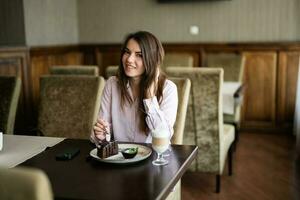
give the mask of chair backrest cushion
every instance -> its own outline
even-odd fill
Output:
[[[209,53],[205,55],[205,59],[204,66],[209,67],[216,67],[223,68],[224,70],[224,81],[242,82],[244,70],[244,65],[245,61],[243,56],[241,54],[227,53]]]
[[[222,139],[223,131],[222,99],[221,91],[223,79],[223,69],[219,68],[201,68],[169,67],[165,69],[169,76],[184,77],[191,79],[192,86],[186,122],[184,141],[184,144],[193,144],[199,147],[198,155],[195,162],[192,165],[191,169],[193,170],[205,172],[219,172],[220,166],[219,158],[220,150],[220,140]]]
[[[107,79],[108,78],[112,76],[116,76],[118,71],[118,66],[108,66],[105,71],[105,75]]]
[[[20,78],[13,76],[0,76],[0,131],[3,131],[3,133],[8,134],[13,134],[14,127],[16,114],[18,103],[19,98],[21,90],[21,82]]]
[[[53,75],[51,76],[42,76],[40,79],[40,101],[38,121],[38,128],[44,136],[50,136],[76,138],[80,138],[84,139],[88,138],[91,132],[99,110],[101,94],[105,84],[104,78],[99,76],[81,76],[75,75],[73,76]]]
[[[189,67],[193,67],[194,63],[194,58],[192,54],[186,53],[182,53],[176,52],[178,53],[166,53],[165,56],[163,63],[163,68],[165,68],[169,66],[180,66]]]

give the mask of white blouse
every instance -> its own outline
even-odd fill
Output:
[[[163,98],[160,105],[155,95],[152,99],[144,99],[143,101],[145,109],[147,126],[150,129],[147,135],[142,131],[139,128],[140,121],[145,119],[140,119],[138,111],[139,107],[137,100],[130,104],[128,102],[124,104],[123,109],[121,106],[121,93],[118,87],[117,78],[118,77],[112,76],[107,81],[102,94],[100,110],[98,117],[103,119],[109,123],[111,132],[114,136],[114,139],[118,141],[133,142],[143,142],[150,143],[152,142],[151,131],[161,129],[168,130],[170,139],[174,133],[173,128],[176,118],[178,102],[177,89],[176,85],[171,80],[166,80],[163,90]],[[132,97],[132,91],[128,83],[128,88],[130,96]],[[95,136],[91,133],[91,140],[95,142]]]

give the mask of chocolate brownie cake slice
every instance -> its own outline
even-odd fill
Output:
[[[118,153],[118,145],[116,141],[111,141],[109,142],[104,140],[98,147],[97,145],[97,156],[101,158],[101,159],[109,157],[113,155],[119,154]]]

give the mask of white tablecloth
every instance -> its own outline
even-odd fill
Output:
[[[27,160],[43,151],[48,147],[51,147],[55,145],[64,140],[64,138],[48,137],[34,136],[12,135],[8,135],[4,134],[3,137],[3,148],[1,152],[0,150],[0,167],[4,167],[11,168]]]
[[[241,87],[241,83],[237,82],[225,82],[224,81],[222,90],[223,104],[223,113],[228,114],[234,114],[234,111],[237,101],[238,103],[238,99],[234,97],[234,95],[239,88]]]

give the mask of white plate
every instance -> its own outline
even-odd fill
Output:
[[[109,163],[122,164],[132,163],[136,162],[141,161],[147,158],[151,155],[152,151],[153,150],[149,147],[142,145],[137,144],[133,144],[127,143],[129,144],[118,144],[119,148],[119,153],[115,155],[111,156],[107,158],[101,159],[101,158],[97,156],[97,148],[94,149],[90,151],[90,156],[97,160],[101,162]],[[135,148],[138,147],[138,151],[137,155],[133,158],[129,159],[125,159],[120,151],[127,148]]]

